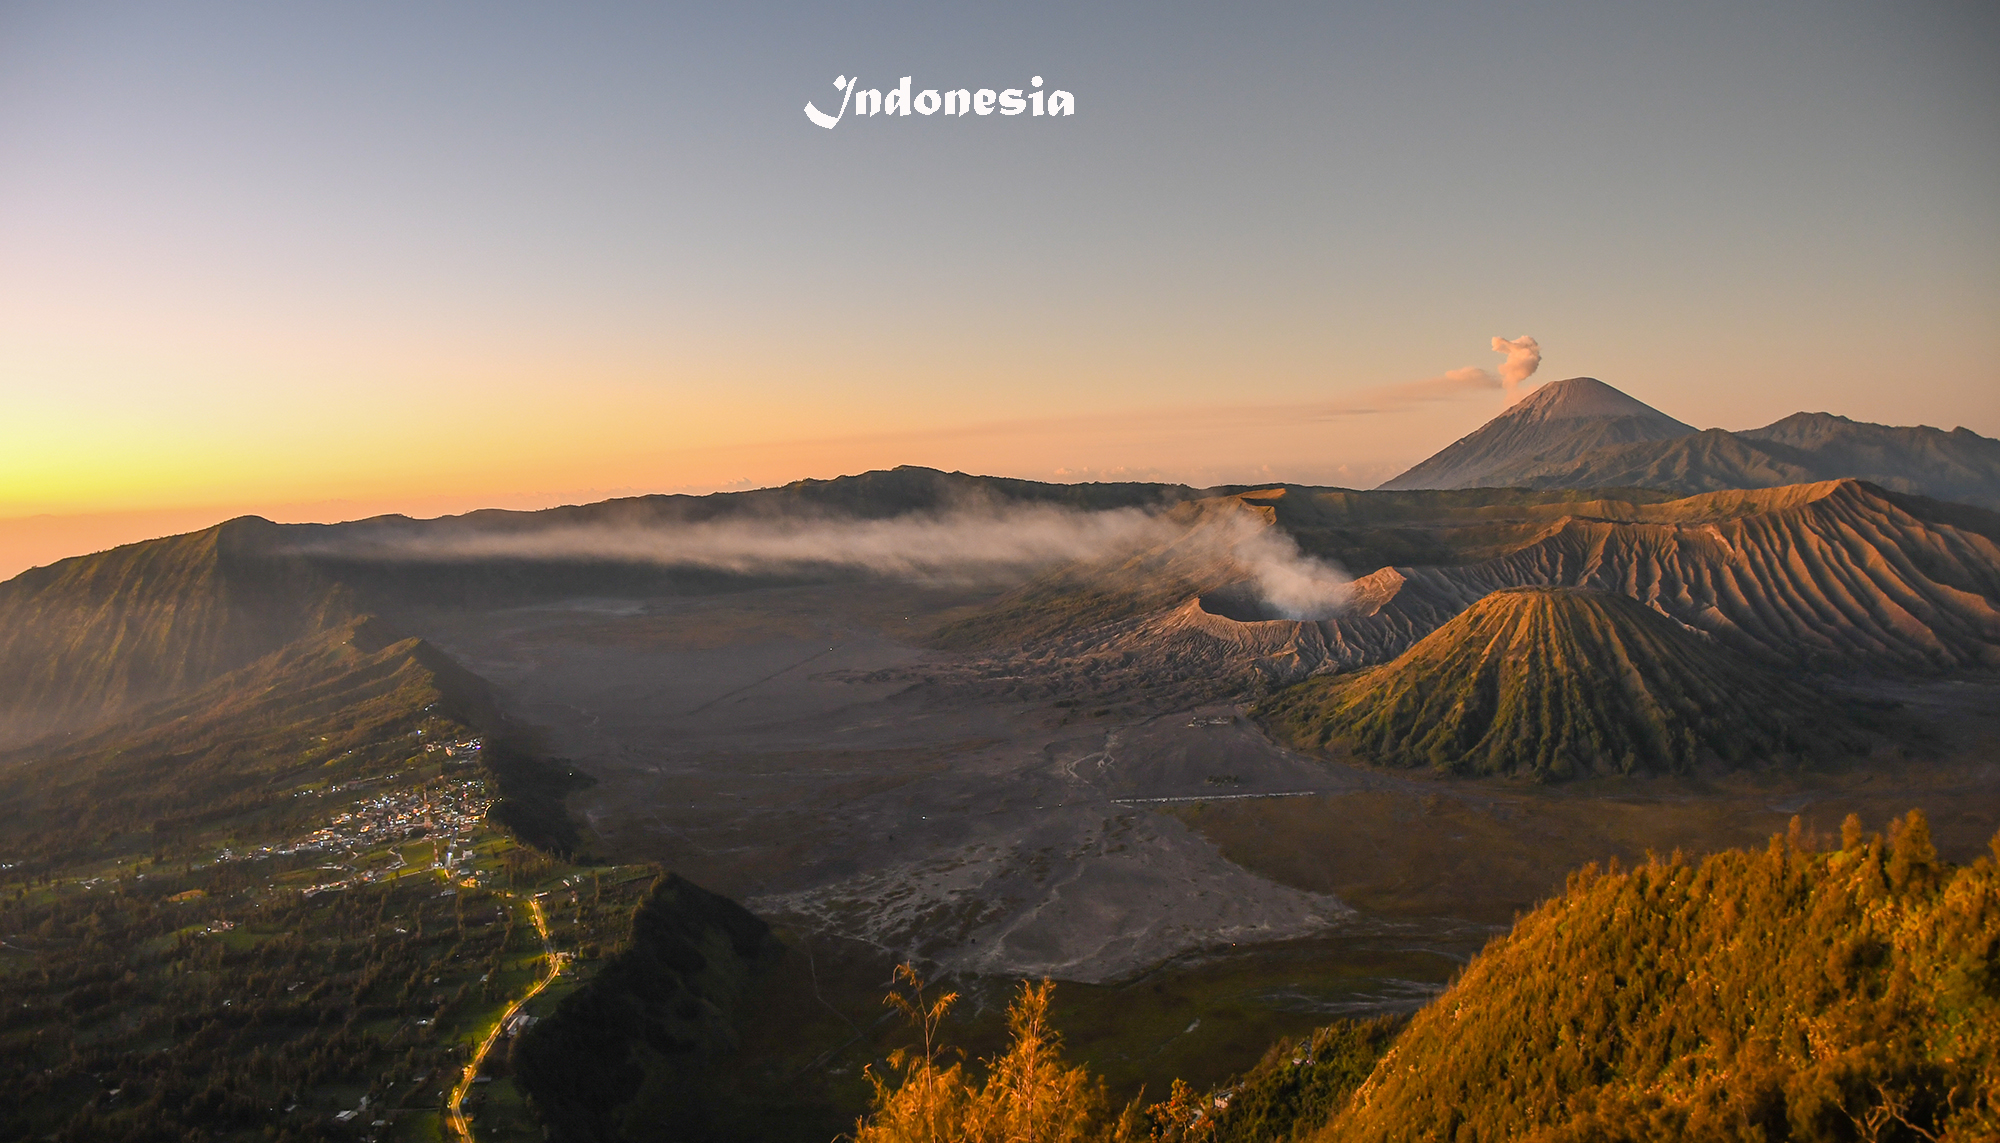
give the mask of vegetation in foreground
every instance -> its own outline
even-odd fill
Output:
[[[855,1126],[854,1143],[914,1143],[919,1140],[963,1140],[967,1143],[1030,1139],[1058,1143],[1120,1143],[1145,1137],[1137,1103],[1114,1111],[1102,1080],[1063,1060],[1060,1037],[1048,1022],[1052,983],[1022,984],[1008,1011],[1010,1046],[973,1075],[940,1041],[941,1025],[957,998],[955,992],[926,997],[921,979],[909,965],[897,969],[898,988],[886,999],[908,1018],[918,1043],[891,1052],[882,1072],[870,1071],[875,1093],[872,1111]]]
[[[1326,1122],[1368,1076],[1392,1040],[1399,1023],[1392,1018],[1338,1021],[1303,1037],[1281,1039],[1249,1071],[1217,1089],[1199,1091],[1176,1078],[1161,1100],[1147,1105],[1144,1093],[1121,1107],[1112,1102],[1102,1078],[1065,1060],[1063,1038],[1050,1023],[1051,981],[1021,983],[1008,1008],[1008,1046],[991,1058],[969,1065],[962,1052],[944,1042],[944,1023],[959,996],[951,992],[927,996],[917,971],[905,964],[896,970],[896,988],[885,1000],[905,1018],[913,1041],[868,1072],[874,1090],[870,1111],[855,1124],[850,1143],[1016,1143],[1135,1143],[1140,1140],[1222,1143],[1279,1143]]]
[[[1364,1140],[1412,1138],[1583,1140],[1985,1140],[2000,1136],[2000,871],[1989,857],[1956,869],[1938,862],[1923,814],[1914,811],[1881,838],[1850,816],[1838,847],[1824,852],[1796,831],[1762,852],[1728,851],[1694,862],[1676,855],[1623,871],[1588,868],[1573,876],[1566,892],[1525,917],[1479,956],[1455,985],[1416,1018],[1323,1138]]]
[[[1850,816],[1837,846],[1824,848],[1796,827],[1763,851],[1729,850],[1696,862],[1675,854],[1626,870],[1589,867],[1480,954],[1452,987],[1395,1035],[1386,1023],[1335,1024],[1301,1043],[1282,1043],[1240,1081],[1200,1094],[1179,1084],[1146,1114],[1151,1139],[1214,1140],[1694,1141],[1972,1141],[2000,1138],[2000,836],[1990,857],[1956,869],[1937,860],[1924,815],[1914,810],[1881,838]],[[978,1072],[943,1059],[936,1032],[952,998],[896,997],[920,1033],[918,1047],[892,1057],[856,1139],[862,1143],[1023,1138],[1108,1141],[1142,1137],[1135,1106],[1114,1112],[1086,1069],[1066,1066],[1046,1018],[1048,986],[1025,986],[1013,1007],[1013,1045]]]

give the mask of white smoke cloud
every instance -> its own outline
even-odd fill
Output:
[[[740,574],[787,574],[839,568],[922,582],[1005,585],[1059,564],[1124,559],[1173,544],[1186,557],[1250,579],[1273,612],[1293,618],[1323,618],[1339,610],[1349,578],[1332,565],[1301,553],[1294,540],[1252,511],[1235,508],[1196,516],[1130,508],[1092,511],[1033,504],[972,504],[938,512],[911,513],[879,520],[825,515],[615,524],[558,525],[530,530],[412,531],[407,524],[384,529],[350,526],[346,534],[304,546],[301,551],[361,559],[448,562],[495,559],[598,560],[708,569]]]
[[[1081,512],[1044,504],[973,507],[876,519],[819,516],[561,525],[526,530],[368,535],[336,541],[332,549],[344,555],[389,560],[470,561],[489,559],[599,560],[699,568],[744,574],[796,572],[816,568],[846,568],[917,580],[1002,580],[1043,565],[1081,559],[1146,542],[1165,522],[1155,515],[1135,509]]]
[[[1329,562],[1301,553],[1294,538],[1274,527],[1267,526],[1242,531],[1231,546],[1228,555],[1248,570],[1266,607],[1285,619],[1318,620],[1336,615],[1348,602],[1352,580],[1346,573]]]
[[[1511,340],[1497,336],[1492,338],[1491,346],[1494,352],[1505,354],[1506,359],[1497,372],[1506,394],[1506,403],[1510,406],[1522,398],[1521,386],[1537,369],[1541,361],[1541,352],[1535,337],[1525,336]]]

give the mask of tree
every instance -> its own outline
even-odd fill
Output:
[[[1053,983],[1023,983],[1009,1009],[1010,1048],[986,1064],[984,1078],[970,1078],[960,1063],[939,1063],[948,1050],[939,1043],[938,1030],[957,997],[953,992],[927,1000],[923,982],[912,966],[903,964],[896,971],[897,988],[884,1001],[904,1012],[920,1039],[921,1049],[898,1049],[889,1056],[889,1076],[868,1072],[876,1091],[871,1112],[856,1124],[855,1143],[1129,1143],[1142,1137],[1137,1103],[1113,1114],[1103,1083],[1082,1067],[1067,1067],[1061,1053],[1061,1037],[1047,1021]]]

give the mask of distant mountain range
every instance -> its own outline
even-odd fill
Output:
[[[2000,666],[2000,516],[1977,507],[1905,495],[1852,479],[1687,497],[1636,491],[1609,497],[1565,490],[1357,491],[1295,487],[1200,491],[1172,485],[1047,485],[902,469],[729,496],[640,498],[536,513],[490,512],[432,521],[385,518],[340,525],[277,525],[255,518],[58,562],[0,583],[0,748],[91,725],[188,694],[281,649],[374,615],[398,638],[425,631],[424,615],[440,609],[494,609],[583,596],[655,597],[854,576],[854,571],[733,573],[646,559],[504,556],[409,558],[375,552],[401,537],[440,541],[590,526],[619,529],[738,516],[866,519],[940,508],[973,496],[1091,508],[1168,504],[1191,538],[1222,516],[1250,514],[1289,535],[1304,551],[1361,571],[1348,607],[1324,621],[1274,620],[1233,596],[1243,572],[1226,561],[1195,561],[1177,544],[1059,568],[940,634],[952,647],[1062,647],[1058,661],[1077,668],[1111,655],[1137,692],[1162,698],[1182,682],[1233,690],[1250,670],[1274,685],[1389,661],[1496,589],[1533,586],[1581,587],[1627,595],[1751,658],[1797,670],[1945,673]]]
[[[1306,552],[1362,573],[1352,607],[1323,623],[1278,622],[1229,601],[1237,569],[1193,566],[1173,552],[1076,564],[942,633],[949,646],[1062,642],[1135,648],[1135,665],[1177,646],[1175,670],[1220,679],[1251,662],[1273,684],[1388,661],[1495,589],[1538,585],[1586,587],[1629,595],[1751,657],[1808,669],[1950,671],[2000,664],[2000,522],[1985,508],[2000,508],[2000,443],[1963,429],[1893,428],[1805,412],[1751,432],[1700,431],[1590,377],[1549,383],[1484,426],[1374,492],[1289,487],[1204,489],[1157,483],[1056,485],[909,468],[705,497],[647,496],[533,512],[484,511],[426,522],[391,516],[336,525],[277,525],[254,517],[33,569],[0,585],[0,747],[75,730],[188,694],[285,647],[373,614],[401,635],[420,632],[425,610],[508,607],[583,595],[656,596],[855,573],[795,568],[743,573],[673,563],[671,551],[647,558],[503,554],[399,558],[399,546],[478,553],[480,541],[585,530],[613,533],[732,519],[876,519],[1000,502],[1072,509],[1169,508],[1185,524],[1249,510],[1283,531]]]
[[[1646,488],[1685,493],[1762,488],[1854,478],[1891,490],[2000,509],[2000,442],[1959,427],[1949,432],[1925,426],[1897,427],[1858,422],[1828,413],[1798,413],[1763,428],[1742,431],[1698,430],[1593,378],[1579,377],[1550,383],[1464,438],[1382,485],[1381,489],[1457,489],[1479,487],[1577,488]]]

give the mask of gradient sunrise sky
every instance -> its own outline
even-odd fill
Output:
[[[1697,425],[1748,428],[1802,409],[2000,434],[2000,8],[1967,4],[809,5],[211,4],[0,4],[0,512],[0,576],[54,557],[253,511],[284,520],[539,505],[618,494],[739,487],[909,463],[1047,479],[1289,480],[1369,486],[1498,413],[1497,389],[1438,396],[1415,382],[1497,362],[1491,336],[1539,338],[1545,379],[1588,373]],[[801,109],[838,106],[837,75],[877,88],[1027,87],[1032,75],[1077,95],[1073,118],[852,118],[823,131]]]

